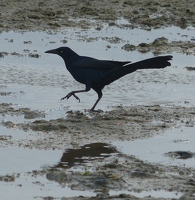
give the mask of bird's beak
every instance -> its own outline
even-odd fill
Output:
[[[45,51],[45,53],[57,54],[57,53],[56,49],[52,49],[52,50]]]

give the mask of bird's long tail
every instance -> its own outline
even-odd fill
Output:
[[[105,78],[105,83],[103,84],[107,85],[120,78],[139,69],[157,69],[164,68],[171,65],[172,64],[168,61],[172,59],[172,56],[168,55],[170,56],[160,56],[152,58],[151,58],[137,62],[125,65],[122,67],[112,71],[113,72],[108,73]]]

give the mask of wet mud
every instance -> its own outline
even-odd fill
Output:
[[[34,110],[30,107],[16,104],[12,98],[0,104],[0,118],[2,133],[0,137],[0,149],[19,148],[23,151],[32,150],[55,151],[62,150],[63,152],[58,162],[31,170],[23,172],[14,171],[0,174],[0,185],[14,187],[13,192],[26,187],[24,179],[32,186],[36,186],[38,191],[47,191],[46,195],[34,192],[32,199],[143,199],[148,200],[157,199],[161,200],[168,199],[174,199],[189,200],[194,199],[195,179],[195,168],[182,165],[165,165],[161,163],[154,163],[142,160],[131,154],[125,154],[111,143],[118,141],[131,141],[142,140],[162,134],[173,128],[181,129],[185,127],[193,128],[195,120],[195,107],[186,100],[183,106],[166,103],[162,105],[157,103],[152,105],[113,106],[109,111],[103,111],[93,112],[83,109],[79,111],[65,110],[63,116],[55,117],[48,119],[47,112],[43,110]],[[40,0],[32,1],[0,0],[0,27],[1,33],[8,31],[26,32],[31,31],[46,31],[53,35],[63,30],[74,28],[79,36],[82,30],[94,29],[100,32],[105,26],[131,30],[138,28],[149,31],[153,29],[176,26],[185,29],[195,27],[195,1],[148,1],[144,0],[88,1],[46,1]],[[113,45],[123,43],[120,47],[123,51],[128,52],[151,53],[155,55],[176,53],[194,56],[195,48],[194,42],[195,38],[184,34],[185,41],[171,40],[167,37],[158,37],[148,43],[140,41],[137,45],[123,39],[119,34],[114,37],[86,35],[78,38],[87,43],[97,41],[108,41],[107,49],[114,48]],[[38,47],[32,51],[27,47],[21,52],[19,48],[15,51],[9,51],[0,50],[0,57],[1,61],[6,57],[34,59],[40,59],[41,55],[37,51]],[[174,151],[169,151],[162,155],[172,160],[194,160],[195,151],[186,151],[178,149]],[[19,92],[3,90],[8,86],[6,81],[0,85],[0,98],[24,95],[23,89]],[[58,194],[50,191],[61,188],[63,192],[69,187],[67,194],[62,193]],[[194,66],[189,66],[187,62],[184,69],[193,74]],[[29,45],[33,43],[29,37],[29,40],[23,40],[23,44]],[[71,38],[65,38],[59,41],[65,45]],[[8,38],[7,42],[15,44],[15,40]],[[127,23],[116,22],[121,19],[125,19]],[[42,85],[46,86],[48,82],[44,83],[40,81]],[[53,188],[47,189],[51,183]],[[179,142],[176,137],[175,143]],[[33,86],[38,82],[34,81]],[[88,195],[88,191],[93,192]]]
[[[79,111],[73,112],[68,110],[66,118],[62,118],[50,120],[44,120],[44,113],[37,111],[32,111],[26,108],[23,108],[16,110],[9,104],[1,104],[0,106],[4,115],[22,115],[26,119],[33,119],[33,122],[18,123],[14,123],[11,121],[2,121],[2,125],[8,128],[15,128],[26,131],[30,130],[38,132],[38,134],[34,141],[30,140],[30,141],[22,139],[22,141],[16,141],[16,145],[27,147],[45,149],[57,149],[59,148],[63,150],[64,146],[75,148],[87,143],[100,142],[106,141],[108,143],[119,140],[129,140],[142,139],[151,137],[168,129],[174,127],[179,127],[183,126],[190,127],[194,127],[195,108],[188,108],[177,106],[168,106],[168,107],[156,105],[152,106],[134,106],[125,108],[123,107],[114,108],[112,111],[92,113],[88,111],[84,112]],[[13,145],[15,142],[10,140]]]
[[[11,1],[2,0],[0,4],[0,28],[6,30],[42,30],[74,27],[78,27],[86,29],[94,26],[98,29],[101,29],[102,22],[106,22],[110,25],[115,25],[115,20],[119,18],[124,18],[128,20],[133,28],[135,27],[139,27],[147,29],[158,28],[164,26],[178,26],[184,28],[190,25],[195,26],[194,0],[191,0],[187,2],[183,0],[179,1],[171,1],[166,0],[162,2],[158,0],[152,1],[133,0],[101,1],[85,1],[79,2],[75,0],[71,1],[54,1],[48,2],[41,0],[37,0],[33,2],[26,0],[19,2],[17,0]]]

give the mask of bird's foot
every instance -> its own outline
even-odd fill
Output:
[[[80,104],[80,98],[74,94],[73,95],[79,102]]]
[[[65,96],[66,97],[61,98],[61,100],[63,100],[67,98],[68,99],[72,96],[74,96],[80,103],[80,99],[77,95],[76,96],[74,92],[70,92],[70,93]]]

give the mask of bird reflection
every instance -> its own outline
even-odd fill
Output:
[[[64,152],[60,161],[56,167],[59,168],[70,168],[76,165],[81,165],[82,163],[86,163],[91,161],[95,159],[102,159],[106,157],[108,157],[113,154],[117,154],[118,152],[115,148],[105,143],[90,143],[92,144],[87,144],[83,146],[79,149],[68,149]]]

